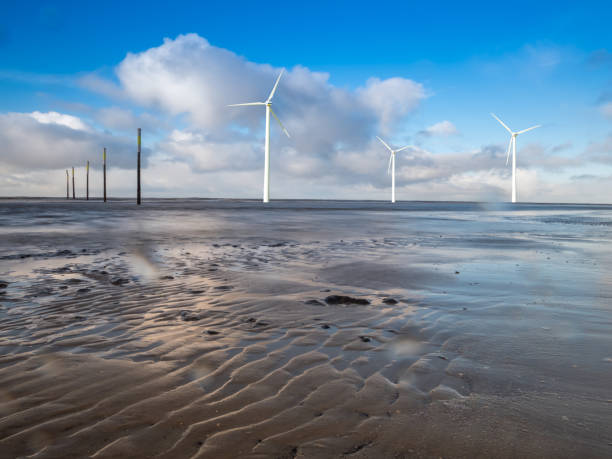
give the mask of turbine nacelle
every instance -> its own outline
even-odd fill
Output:
[[[233,104],[227,105],[231,107],[242,106],[265,106],[269,108],[270,112],[274,117],[287,137],[290,138],[290,136],[288,132],[276,114],[272,109],[272,99],[278,86],[280,80],[284,72],[284,69],[282,69],[271,91],[269,96],[265,102],[256,102],[237,104]]]
[[[391,168],[392,162],[395,156],[395,154],[408,148],[412,147],[415,148],[411,145],[407,145],[398,149],[393,149],[383,140],[380,137],[376,136],[381,143],[390,151],[390,154],[388,168],[388,174],[392,173],[391,172]]]

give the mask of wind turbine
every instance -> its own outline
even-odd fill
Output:
[[[512,147],[512,203],[517,203],[517,188],[516,165],[516,138],[518,135],[537,128],[542,126],[540,125],[536,125],[520,131],[514,132],[494,114],[492,112],[491,114],[511,135],[510,141],[508,145],[507,154],[506,165],[508,165],[510,150]]]
[[[389,163],[388,168],[388,174],[391,173],[392,177],[392,195],[391,202],[394,203],[396,202],[395,195],[395,154],[405,149],[410,147],[410,145],[405,146],[401,148],[394,150],[384,141],[379,137],[377,136],[378,140],[390,151]]]
[[[280,120],[271,107],[272,103],[272,99],[274,95],[280,80],[284,72],[284,68],[279,75],[273,88],[269,96],[265,102],[257,102],[237,104],[231,104],[230,107],[241,106],[260,106],[262,105],[266,107],[266,112],[265,149],[264,183],[263,194],[263,202],[265,203],[269,202],[270,151],[270,112],[274,116],[284,133],[289,137],[291,137],[283,125]]]

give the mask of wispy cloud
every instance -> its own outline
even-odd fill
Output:
[[[0,70],[0,80],[7,80],[36,85],[57,85],[68,86],[73,85],[77,78],[76,76],[72,75],[43,74],[12,70]]]
[[[432,125],[423,130],[419,131],[418,135],[429,137],[446,137],[460,134],[455,125],[451,122],[447,120],[443,121],[439,122]]]

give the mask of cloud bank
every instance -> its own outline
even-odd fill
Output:
[[[198,35],[190,34],[164,40],[161,45],[138,53],[129,53],[116,67],[112,80],[93,73],[78,78],[79,86],[95,93],[108,103],[76,113],[61,113],[56,111],[0,114],[0,165],[4,171],[0,177],[0,195],[62,195],[65,176],[62,170],[91,160],[93,168],[98,168],[103,146],[108,148],[114,194],[131,195],[135,155],[135,128],[144,127],[145,153],[144,187],[148,196],[260,197],[263,171],[263,107],[226,107],[234,103],[265,101],[281,69],[267,64],[253,62],[226,49],[216,47]],[[387,152],[374,137],[379,134],[398,146],[410,143],[405,128],[426,104],[429,92],[423,83],[401,76],[383,79],[373,76],[354,88],[332,85],[329,74],[298,66],[287,69],[275,95],[274,108],[292,136],[287,140],[272,118],[272,198],[310,198],[388,199],[390,181],[387,170]],[[465,151],[442,150],[434,153],[418,146],[399,153],[397,164],[397,189],[399,199],[464,200],[508,200],[510,186],[509,169],[504,167],[504,145],[484,145]],[[608,162],[611,150],[608,139],[594,144],[578,158],[563,157],[563,148],[532,143],[521,144],[519,183],[521,198],[535,200],[561,200],[566,199],[547,172],[576,168],[587,162]],[[440,120],[416,132],[422,139],[462,137],[452,120]],[[553,68],[559,58],[552,52],[539,65]],[[609,102],[600,107],[602,116],[612,118]],[[586,173],[567,179],[583,183]]]

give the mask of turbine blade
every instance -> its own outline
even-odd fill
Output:
[[[401,151],[405,149],[413,147],[412,145],[408,145],[406,146],[405,146],[399,149],[395,150],[396,153]]]
[[[493,113],[490,114],[506,129],[506,130],[512,134],[512,132],[508,126],[504,123]]]
[[[279,124],[283,131],[287,136],[289,139],[290,137],[290,136],[288,132],[278,117],[272,109],[270,106],[270,111]]]
[[[511,136],[510,143],[509,141],[507,152],[506,166],[508,165],[512,143],[514,140],[514,136]]]
[[[272,99],[274,95],[280,80],[284,72],[284,69],[282,69],[271,92],[267,100],[267,102],[270,102]]]
[[[387,172],[389,176],[391,172],[392,159],[394,154],[392,151],[389,158],[388,168]]]
[[[541,125],[536,125],[529,128],[522,130],[518,132],[517,133],[517,134],[521,134],[534,129],[541,127]]]
[[[229,107],[244,106],[252,106],[261,105],[265,105],[265,102],[254,102],[252,103],[231,104],[227,106]]]
[[[389,145],[380,138],[381,137],[376,136],[379,140],[388,150],[392,152],[393,151]]]

